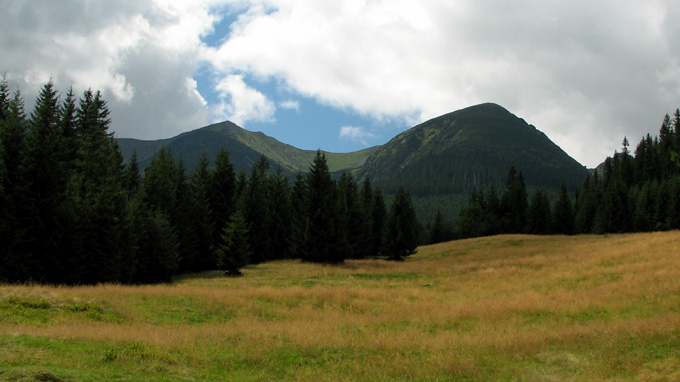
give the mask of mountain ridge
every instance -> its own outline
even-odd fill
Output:
[[[263,155],[272,163],[273,168],[280,167],[284,172],[293,173],[306,170],[316,154],[316,150],[303,150],[277,140],[261,132],[250,132],[229,121],[225,121],[202,127],[198,129],[182,133],[174,137],[155,140],[141,140],[129,138],[117,138],[123,156],[126,162],[136,150],[141,169],[146,167],[154,153],[164,146],[171,149],[177,158],[181,157],[184,161],[186,168],[191,169],[198,163],[198,159],[204,150],[211,160],[225,144],[229,149],[231,162],[235,165],[236,171],[247,170]],[[362,164],[377,146],[348,153],[334,153],[322,151],[327,155],[330,171],[350,170]]]
[[[493,187],[500,191],[504,188],[507,172],[511,165],[521,172],[529,190],[543,188],[550,195],[556,195],[562,181],[572,190],[576,191],[589,171],[533,126],[496,103],[483,103],[448,113],[421,123],[397,135],[386,144],[348,153],[325,153],[331,171],[336,174],[349,170],[359,181],[368,178],[387,195],[393,195],[399,186],[403,186],[412,195],[419,217],[427,221],[443,206],[449,207],[456,213],[467,201],[468,196],[472,190]],[[263,155],[272,163],[272,169],[280,168],[291,178],[299,171],[306,172],[317,151],[298,149],[259,132],[251,132],[227,121],[210,125],[170,138],[152,141],[144,141],[122,138],[118,140],[124,156],[127,160],[135,150],[142,169],[148,164],[154,152],[164,146],[169,147],[177,158],[182,157],[188,170],[192,169],[203,151],[212,159],[223,145],[227,146],[236,171],[247,170]]]
[[[385,185],[388,192],[392,192],[406,180],[413,183],[409,188],[412,193],[428,195],[449,193],[453,191],[467,192],[490,183],[501,184],[511,164],[523,173],[528,184],[556,189],[563,180],[570,189],[578,189],[588,170],[551,141],[545,134],[499,105],[492,103],[482,103],[433,118],[399,134],[372,154],[358,171],[359,178],[368,176]],[[460,182],[446,187],[434,187],[430,179],[443,176],[464,179]]]

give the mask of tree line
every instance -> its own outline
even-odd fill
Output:
[[[462,238],[510,233],[549,234],[594,234],[637,232],[680,229],[680,110],[676,110],[672,119],[669,115],[664,116],[658,136],[653,137],[649,134],[643,137],[631,153],[629,140],[624,136],[621,152],[605,159],[603,165],[586,176],[579,190],[571,196],[565,184],[561,185],[558,197],[551,202],[546,192],[539,187],[529,197],[521,174],[512,165],[508,173],[505,188],[501,194],[492,188],[485,191],[475,190],[471,193],[468,202],[455,223],[445,220],[440,211],[430,227],[428,241],[433,242]]]
[[[347,172],[336,181],[332,179],[324,154],[318,152],[306,174],[299,173],[293,182],[274,170],[264,156],[254,164],[250,173],[235,174],[227,147],[222,148],[212,164],[204,153],[195,169],[187,173],[181,158],[176,161],[170,149],[164,147],[156,153],[147,168],[141,170],[135,154],[124,166],[122,156],[110,130],[109,110],[100,92],[87,91],[77,100],[72,91],[61,97],[51,81],[43,86],[30,115],[26,114],[20,90],[12,92],[4,79],[0,84],[0,281],[72,284],[92,284],[104,282],[145,283],[169,281],[174,274],[219,269],[236,276],[244,265],[272,260],[298,258],[308,262],[342,263],[345,259],[375,257],[400,260],[415,252],[418,238],[418,224],[409,194],[401,187],[387,208],[382,192],[367,179],[360,184]]]

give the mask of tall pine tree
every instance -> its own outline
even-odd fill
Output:
[[[337,198],[337,188],[335,182],[332,180],[325,155],[318,151],[311,165],[309,172],[306,177],[306,190],[304,202],[304,229],[303,240],[299,249],[299,253],[303,261],[326,263],[339,263],[344,261],[347,255],[342,249],[342,232],[340,226]]]
[[[418,236],[418,222],[415,214],[410,197],[403,187],[400,187],[397,192],[392,202],[387,219],[384,239],[382,253],[389,260],[395,260],[400,261],[417,252]]]

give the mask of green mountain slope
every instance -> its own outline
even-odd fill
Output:
[[[467,193],[474,187],[493,185],[502,186],[509,167],[514,163],[518,171],[522,171],[526,183],[530,186],[557,189],[563,180],[572,190],[579,186],[587,173],[586,169],[557,146],[543,133],[498,105],[488,103],[467,108],[438,117],[423,123],[399,135],[375,151],[357,172],[358,177],[370,177],[388,193],[392,193],[402,184],[415,196],[428,196]]]
[[[238,172],[242,169],[248,171],[252,165],[263,155],[268,158],[274,168],[280,166],[286,173],[295,173],[299,171],[306,171],[316,152],[309,150],[302,150],[283,143],[260,132],[250,132],[228,121],[211,125],[195,130],[181,134],[173,138],[149,141],[123,138],[118,139],[121,150],[126,161],[136,150],[141,167],[145,168],[156,151],[164,146],[171,148],[176,157],[183,158],[186,168],[191,169],[196,165],[202,152],[206,152],[209,158],[214,158],[222,146],[226,145],[229,149],[231,161]],[[369,148],[361,151],[349,153],[326,153],[331,171],[337,171],[345,169],[351,169],[361,165],[376,148]]]
[[[359,180],[368,177],[390,197],[401,184],[411,193],[419,218],[424,222],[431,221],[438,208],[453,217],[465,203],[472,189],[493,186],[502,191],[508,169],[513,164],[522,173],[529,189],[540,187],[555,196],[562,180],[573,190],[580,186],[588,170],[556,145],[543,133],[497,104],[486,103],[457,111],[432,119],[398,135],[385,145],[350,153],[326,153],[330,170],[337,173],[343,170],[351,170]],[[187,169],[193,169],[203,150],[213,159],[223,145],[227,146],[237,171],[248,170],[263,154],[269,159],[273,168],[280,167],[289,175],[307,170],[316,151],[297,149],[259,132],[255,133],[245,130],[230,122],[223,122],[178,135],[172,138],[152,141],[118,139],[123,155],[127,160],[136,151],[142,168],[146,167],[154,153],[162,146],[170,147],[177,157],[183,157]]]
[[[486,103],[457,111],[429,120],[399,135],[386,144],[378,148],[355,173],[358,178],[370,177],[375,185],[381,187],[387,195],[394,194],[401,184],[411,193],[418,218],[424,223],[431,222],[439,209],[453,219],[467,202],[473,188],[486,189],[492,186],[501,194],[509,167],[514,164],[517,170],[521,171],[529,190],[540,187],[547,191],[549,195],[556,196],[562,180],[573,190],[580,186],[587,173],[586,169],[556,145],[543,133],[497,104]]]

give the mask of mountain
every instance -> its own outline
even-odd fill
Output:
[[[183,133],[172,138],[156,140],[141,140],[125,138],[117,138],[122,154],[126,161],[131,157],[132,153],[136,151],[141,168],[145,168],[150,162],[152,156],[163,146],[170,148],[177,158],[183,158],[186,169],[191,169],[195,167],[202,152],[205,151],[209,158],[214,158],[222,146],[226,145],[230,153],[230,160],[234,165],[237,171],[244,170],[248,171],[255,162],[263,155],[268,158],[274,169],[280,167],[286,173],[293,174],[299,171],[306,171],[317,151],[299,149],[283,143],[260,132],[250,132],[230,122],[226,121]],[[352,169],[362,165],[365,161],[376,148],[370,148],[350,153],[326,153],[331,171],[337,171],[345,169]]]
[[[499,105],[484,103],[440,116],[416,126],[400,134],[384,145],[344,154],[326,153],[330,170],[337,173],[343,170],[351,171],[359,180],[368,177],[389,196],[394,194],[401,184],[411,193],[420,221],[431,221],[437,210],[450,211],[455,215],[466,202],[472,188],[496,187],[499,193],[504,187],[506,175],[511,165],[521,172],[529,190],[540,187],[555,196],[563,180],[571,190],[576,190],[581,184],[588,170],[567,154],[543,133]],[[227,146],[236,170],[247,170],[263,155],[269,159],[274,169],[279,167],[290,176],[298,171],[306,171],[316,152],[297,148],[280,142],[260,132],[255,133],[245,130],[230,122],[223,122],[178,135],[172,138],[152,141],[129,139],[117,139],[126,161],[136,150],[141,168],[147,167],[154,153],[162,146],[170,147],[177,157],[183,157],[186,169],[193,169],[203,150],[212,160],[223,145]]]
[[[563,180],[572,191],[579,187],[587,173],[587,169],[581,165],[550,140],[546,135],[500,106],[492,102],[470,107],[429,120],[397,136],[374,152],[356,173],[361,178],[368,176],[377,184],[381,185],[386,193],[393,194],[401,184],[415,196],[428,196],[467,193],[473,189],[492,185],[503,187],[507,171],[512,164],[522,173],[527,186],[557,189]]]

